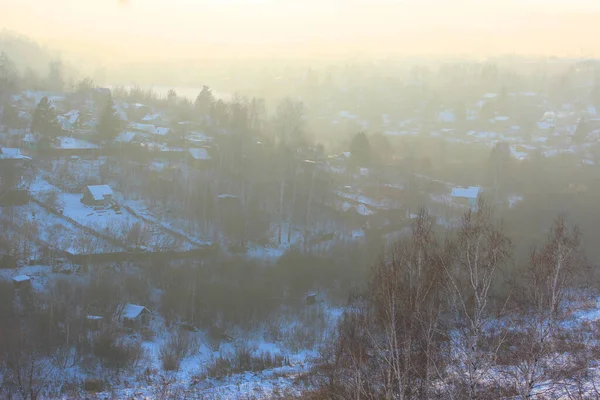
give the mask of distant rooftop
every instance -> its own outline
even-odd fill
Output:
[[[206,150],[207,149],[201,148],[191,148],[190,147],[189,152],[195,160],[209,160],[212,158],[211,157]]]
[[[477,198],[479,194],[480,188],[476,186],[471,186],[466,189],[464,188],[454,188],[453,187],[451,196],[453,197],[462,198],[473,199],[477,199]]]
[[[104,200],[105,196],[111,196],[113,193],[111,188],[107,185],[91,185],[87,186],[87,188],[90,192],[95,201],[100,201]]]
[[[149,311],[146,307],[139,305],[131,304],[127,304],[123,309],[122,314],[122,318],[125,319],[134,319],[138,317],[145,309],[148,313]]]
[[[30,280],[30,277],[26,275],[19,275],[12,278],[12,280],[13,282],[18,283],[25,282]]]

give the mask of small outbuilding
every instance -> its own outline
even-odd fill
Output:
[[[205,148],[189,148],[188,151],[191,161],[195,166],[202,167],[210,165],[212,158],[208,152]]]
[[[145,307],[140,305],[130,304],[126,304],[123,308],[120,314],[120,319],[125,326],[134,327],[147,325],[152,317],[152,313]]]
[[[466,189],[464,188],[453,188],[451,195],[454,201],[457,201],[458,203],[465,204],[471,207],[475,207],[477,205],[478,197],[480,192],[480,188],[475,186],[471,186]]]
[[[83,195],[81,200],[84,204],[92,206],[109,206],[112,202],[113,193],[111,188],[107,185],[90,185],[85,187],[83,191]]]
[[[306,303],[306,305],[314,305],[322,301],[318,293],[314,292],[308,292],[305,297]]]
[[[22,287],[30,286],[31,282],[31,278],[27,275],[19,275],[12,278],[12,281],[15,287],[19,288]]]
[[[86,318],[86,324],[89,330],[98,330],[102,328],[104,319],[102,316],[94,315],[87,315]]]

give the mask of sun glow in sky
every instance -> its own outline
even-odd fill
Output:
[[[76,43],[115,49],[133,55],[150,55],[161,57],[190,55],[218,45],[226,45],[235,53],[312,51],[327,52],[342,48],[347,50],[404,53],[517,53],[579,55],[582,51],[589,55],[600,51],[600,29],[596,21],[600,20],[600,0],[207,0],[0,0],[0,26],[48,42]]]

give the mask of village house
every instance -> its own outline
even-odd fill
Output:
[[[151,124],[133,123],[132,122],[129,126],[131,130],[138,132],[140,132],[154,135],[155,133],[156,135],[156,129],[155,125]]]
[[[102,328],[103,326],[104,319],[102,316],[94,315],[87,315],[86,318],[86,324],[89,330],[98,330]]]
[[[203,167],[207,166],[212,162],[212,158],[205,148],[189,148],[188,151],[192,164],[199,167]]]
[[[170,128],[164,127],[156,127],[154,133],[154,135],[165,137],[171,134],[172,132]]]
[[[19,275],[14,277],[13,276],[12,281],[13,283],[16,288],[20,288],[30,286],[31,282],[31,278],[29,276],[25,275]]]
[[[323,301],[321,297],[318,293],[314,292],[307,292],[305,296],[306,305],[314,305],[318,303]]]
[[[11,161],[28,159],[29,157],[22,155],[20,149],[18,148],[0,148],[0,160],[13,160]]]
[[[151,321],[152,313],[145,307],[140,305],[130,304],[126,304],[123,308],[120,314],[120,320],[123,324],[125,326],[133,328],[136,327],[145,326]]]
[[[151,139],[148,134],[130,131],[124,131],[119,134],[113,141],[122,147],[128,145],[133,145],[151,142]]]
[[[22,147],[26,150],[33,152],[37,151],[41,149],[46,149],[50,148],[51,143],[48,138],[37,133],[27,133],[22,140]]]
[[[31,158],[22,154],[20,148],[0,148],[0,168],[5,168],[9,166],[20,168],[24,166],[25,162],[31,160]]]
[[[81,200],[84,204],[92,206],[107,206],[111,204],[113,195],[112,189],[107,185],[90,185],[85,187],[83,191],[83,195]]]
[[[81,127],[80,118],[80,112],[77,110],[72,110],[62,115],[57,116],[57,119],[63,131],[71,132]]]
[[[466,189],[464,188],[453,188],[452,191],[451,196],[454,201],[460,204],[468,205],[470,207],[475,207],[477,204],[480,188],[475,186],[471,186]]]
[[[157,113],[150,113],[146,115],[141,119],[141,123],[146,124],[163,125],[167,122],[166,120],[161,114]]]

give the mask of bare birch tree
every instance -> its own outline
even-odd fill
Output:
[[[444,271],[440,260],[443,256],[432,231],[433,223],[427,212],[421,211],[412,228],[413,233],[411,238],[394,246],[390,251],[384,254],[374,267],[367,292],[354,304],[343,320],[338,331],[338,348],[329,350],[327,361],[329,372],[326,385],[332,397],[348,398],[348,393],[352,393],[352,398],[418,399],[432,398],[438,390],[434,384],[443,369],[442,344],[443,335],[442,318],[444,312],[443,289]],[[332,364],[338,371],[334,373],[330,370]]]
[[[480,199],[477,211],[469,211],[462,217],[462,225],[455,240],[448,241],[448,253],[452,255],[443,261],[448,285],[448,296],[451,312],[454,318],[455,330],[449,337],[453,352],[454,362],[460,385],[465,385],[459,391],[465,390],[469,399],[480,399],[480,394],[494,364],[501,338],[492,341],[488,336],[491,327],[491,289],[499,269],[507,262],[510,256],[510,241],[504,234],[501,228],[494,226],[490,209]]]
[[[522,398],[531,398],[543,382],[554,380],[559,375],[564,375],[563,363],[558,360],[564,355],[556,350],[557,335],[564,335],[560,324],[564,317],[564,299],[566,290],[570,288],[576,275],[582,272],[586,262],[581,249],[581,235],[577,227],[568,228],[563,217],[559,217],[554,223],[549,232],[547,241],[541,249],[532,251],[524,277],[521,297],[524,301],[524,310],[518,324],[518,333],[513,348],[515,363],[507,369],[507,374],[513,381],[516,389]]]

